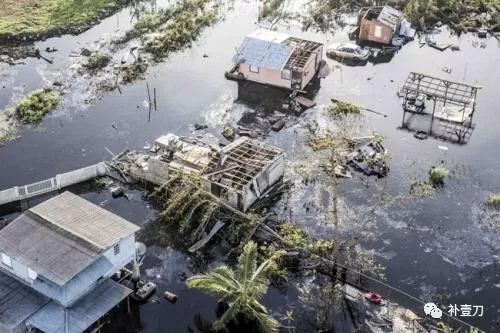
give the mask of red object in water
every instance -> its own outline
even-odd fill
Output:
[[[381,295],[377,294],[373,292],[367,292],[369,293],[365,293],[364,296],[367,300],[375,304],[381,304],[382,299]]]
[[[177,295],[174,294],[167,291],[165,291],[164,294],[164,298],[171,303],[174,304],[176,303],[178,298]]]

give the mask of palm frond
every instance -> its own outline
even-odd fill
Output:
[[[229,307],[228,308],[221,317],[216,320],[213,324],[213,328],[216,330],[222,330],[227,324],[233,320],[235,320],[237,315],[241,311],[241,307],[239,303],[237,302],[233,302],[235,303],[229,303]]]
[[[232,271],[226,266],[221,266],[208,273],[194,276],[187,279],[186,283],[189,288],[194,288],[199,289],[212,295],[219,297],[226,297],[235,294],[240,287],[239,282],[234,279],[234,275]]]
[[[241,254],[238,259],[236,270],[236,275],[239,281],[244,281],[249,280],[251,276],[257,267],[257,246],[255,242],[251,241],[245,245]]]
[[[265,309],[260,303],[256,302],[263,310],[264,308],[264,312],[258,311],[252,307],[250,307],[251,311],[251,316],[256,322],[259,328],[259,331],[263,333],[275,333],[279,332],[279,323],[270,315],[269,315]]]

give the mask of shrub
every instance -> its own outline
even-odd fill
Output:
[[[491,194],[489,197],[487,202],[489,206],[493,207],[494,208],[500,208],[500,194]]]
[[[18,117],[21,121],[25,123],[38,124],[42,120],[45,115],[50,112],[58,106],[60,102],[60,97],[59,93],[50,89],[44,89],[33,92],[30,96],[26,97],[20,102],[16,108],[16,113]]]
[[[88,63],[84,66],[90,70],[98,70],[104,68],[109,63],[110,59],[108,56],[95,52],[88,58]]]
[[[449,172],[446,168],[442,167],[433,167],[429,172],[429,180],[431,184],[435,187],[439,186],[443,186],[445,178],[448,176]]]
[[[328,114],[333,117],[336,118],[349,114],[359,114],[361,110],[360,107],[354,104],[346,102],[339,102],[337,103],[329,106],[327,109]]]

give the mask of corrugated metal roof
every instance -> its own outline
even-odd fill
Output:
[[[286,63],[293,50],[293,48],[289,46],[276,42],[264,40],[252,37],[246,37],[233,58],[233,63],[243,63],[262,68],[277,70],[281,70]]]
[[[49,301],[47,300],[49,299],[33,291],[28,287],[19,282],[13,278],[1,272],[0,273],[0,326],[11,328],[15,328]]]
[[[403,16],[401,12],[389,6],[384,6],[381,11],[378,17],[377,16],[377,20],[390,27],[394,30],[399,22],[400,22]]]
[[[83,297],[71,307],[67,308],[67,316],[68,328],[70,333],[81,333],[129,295],[133,291],[128,288],[112,280],[106,280],[89,293]],[[65,331],[65,309],[61,306],[54,302],[50,302],[27,320],[26,324],[41,330],[46,333],[59,333]]]
[[[121,239],[126,237],[139,230],[139,227],[112,213],[70,192],[65,192],[40,204],[30,209],[30,211],[38,215],[48,222],[102,249],[108,248]]]

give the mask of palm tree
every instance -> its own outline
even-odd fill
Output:
[[[266,260],[257,267],[257,246],[252,240],[245,245],[234,270],[225,265],[219,266],[208,273],[194,276],[190,278],[186,281],[188,287],[199,289],[208,294],[219,297],[219,302],[227,304],[227,310],[214,323],[214,329],[219,330],[224,329],[228,323],[242,319],[254,321],[261,332],[278,332],[278,322],[271,316],[263,305],[259,303],[260,298],[266,293],[270,282],[268,276],[276,267],[276,257],[281,254],[278,253]]]

